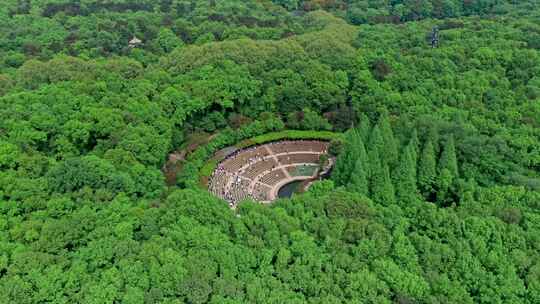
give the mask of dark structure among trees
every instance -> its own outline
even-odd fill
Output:
[[[431,43],[431,47],[433,48],[437,48],[439,43],[439,29],[438,27],[434,27],[432,30],[430,37]]]

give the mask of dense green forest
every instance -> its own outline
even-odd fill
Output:
[[[308,303],[312,304],[353,303],[540,303],[540,4],[534,0],[136,0],[0,0],[0,295],[0,303]],[[198,183],[215,151],[255,137],[282,130],[311,130],[343,133],[343,139],[332,143],[337,159],[331,178],[314,184],[308,192],[267,205],[246,201],[234,211]],[[431,43],[437,30],[438,44]],[[135,36],[141,42],[129,45]]]

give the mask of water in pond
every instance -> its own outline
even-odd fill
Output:
[[[297,189],[303,181],[293,181],[281,187],[278,192],[278,197],[281,198],[287,198],[291,197],[293,193],[294,193],[299,189]]]

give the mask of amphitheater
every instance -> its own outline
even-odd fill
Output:
[[[213,193],[229,202],[230,207],[236,207],[237,203],[246,199],[251,199],[265,203],[275,200],[281,187],[294,181],[315,179],[330,168],[333,162],[331,158],[321,171],[319,163],[321,155],[327,154],[328,146],[327,142],[312,140],[296,140],[294,141],[284,141],[268,143],[250,148],[231,152],[224,160],[220,162],[210,178],[209,189]]]

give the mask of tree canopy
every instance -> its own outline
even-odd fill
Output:
[[[483,0],[406,0],[402,1],[332,0],[94,1],[4,0],[0,6],[0,266],[0,303],[467,303],[540,303],[540,8],[537,1]],[[293,132],[333,134],[328,156],[336,159],[330,177],[312,184],[307,192],[266,205],[246,200],[235,210],[200,186],[202,178],[229,146],[241,147],[274,140],[274,131]]]

